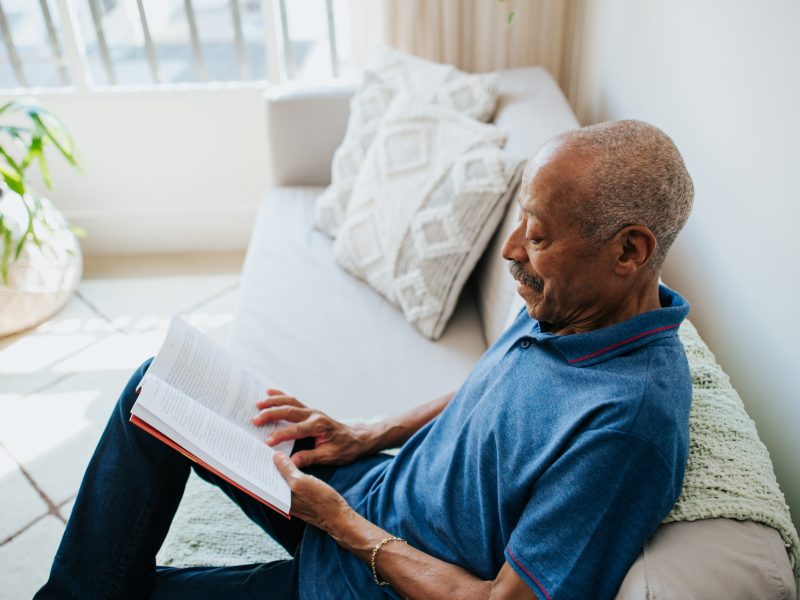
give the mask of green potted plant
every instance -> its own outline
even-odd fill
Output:
[[[71,166],[79,167],[72,137],[56,117],[32,99],[18,99],[0,106],[0,336],[27,329],[50,317],[64,305],[76,288],[82,273],[82,260],[76,230],[70,228],[66,221],[47,198],[39,194],[30,183],[29,171],[33,164],[37,165],[43,181],[48,189],[53,189],[45,151],[48,146],[54,148]]]

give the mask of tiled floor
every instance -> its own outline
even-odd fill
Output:
[[[23,334],[0,339],[0,600],[29,599],[46,577],[86,465],[114,403],[131,372],[146,358],[156,353],[164,337],[170,316],[177,313],[212,337],[225,344],[237,300],[241,254],[177,257],[111,258],[87,260],[84,280],[69,304],[51,320]]]

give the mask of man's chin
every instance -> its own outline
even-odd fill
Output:
[[[535,319],[540,320],[540,312],[542,296],[538,291],[521,283],[518,284],[517,292],[523,300],[527,311],[530,316]]]
[[[542,295],[542,291],[537,288],[532,287],[518,281],[517,282],[517,293],[525,299],[532,298],[541,299]]]
[[[526,310],[530,317],[537,320],[541,320],[540,310],[539,312],[537,305],[526,302]]]

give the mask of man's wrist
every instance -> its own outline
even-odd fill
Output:
[[[375,545],[386,533],[348,506],[348,509],[340,512],[326,523],[326,532],[343,548],[363,559],[370,554]]]
[[[389,421],[382,421],[377,423],[359,425],[359,434],[362,439],[363,447],[365,450],[364,454],[373,454],[388,448],[394,447],[396,443],[394,439],[397,435],[397,425]]]

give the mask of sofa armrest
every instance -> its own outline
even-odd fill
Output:
[[[353,84],[342,84],[313,87],[292,83],[271,86],[265,93],[263,99],[266,117],[267,135],[273,186],[305,185],[327,185],[330,181],[330,166],[334,151],[343,139],[349,114],[349,101],[355,89]]]

